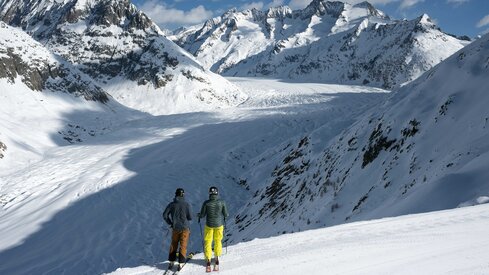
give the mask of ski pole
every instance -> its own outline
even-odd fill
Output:
[[[226,254],[228,254],[228,244],[229,236],[228,238],[225,234],[224,236],[226,236]],[[226,229],[225,227],[224,229]],[[227,227],[227,224],[226,225]]]
[[[202,242],[202,246],[204,254],[205,252],[204,239],[202,231],[202,226],[200,222],[200,218],[199,217],[198,222],[200,227],[200,231]]]
[[[226,235],[226,229],[228,225],[227,224],[226,218],[224,218],[224,226],[222,230],[222,235],[227,239],[224,242],[224,248],[226,249],[226,253],[224,254],[228,254],[228,237]]]

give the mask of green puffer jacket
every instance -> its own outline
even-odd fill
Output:
[[[206,225],[209,227],[219,227],[223,225],[226,218],[229,216],[226,205],[224,201],[218,198],[218,195],[212,194],[208,198],[203,204],[201,210],[199,214],[199,218],[203,218],[206,217]]]

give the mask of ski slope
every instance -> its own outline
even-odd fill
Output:
[[[113,271],[121,267],[136,267],[159,262],[166,257],[168,229],[162,222],[161,213],[166,204],[172,200],[176,187],[183,187],[195,214],[207,196],[208,186],[215,185],[219,187],[232,215],[253,195],[253,187],[240,183],[239,174],[254,168],[247,165],[259,160],[268,163],[268,167],[257,172],[256,177],[264,177],[287,152],[281,149],[322,125],[331,125],[327,139],[337,135],[367,109],[379,103],[386,94],[383,90],[350,86],[287,83],[269,80],[234,79],[233,82],[249,95],[249,100],[238,107],[214,111],[155,116],[132,113],[118,107],[106,113],[105,108],[82,109],[65,96],[37,94],[35,98],[20,86],[11,86],[13,101],[1,101],[22,105],[23,100],[33,103],[25,106],[24,112],[0,112],[0,138],[7,146],[6,156],[0,162],[0,177],[0,274],[99,274]],[[71,123],[84,128],[91,129],[95,114],[106,126],[94,135],[83,136],[81,142],[65,143],[58,132],[68,131]],[[201,244],[195,233],[189,244],[189,250],[197,250]],[[191,232],[198,232],[198,224],[193,222]],[[15,157],[25,151],[20,160]]]
[[[220,271],[210,274],[308,274],[456,274],[488,274],[489,236],[486,231],[489,226],[489,204],[464,208],[353,223],[262,239],[258,239],[230,246],[220,260]],[[109,274],[115,275],[152,274],[161,274],[166,267],[166,263],[160,263],[155,266],[142,266],[135,268],[121,268]],[[179,274],[205,274],[203,254],[197,254],[184,268]]]
[[[161,116],[137,115],[115,107],[111,116],[104,116],[102,110],[96,110],[109,127],[93,136],[83,136],[83,142],[71,144],[47,141],[56,136],[57,127],[63,127],[75,117],[78,125],[86,127],[93,119],[93,111],[78,108],[75,116],[68,112],[72,99],[62,96],[37,94],[33,99],[27,94],[28,102],[43,101],[42,108],[32,107],[31,112],[7,118],[7,113],[2,113],[2,136],[2,140],[9,146],[0,165],[10,168],[0,170],[0,274],[162,274],[168,249],[169,231],[160,218],[162,210],[173,197],[175,188],[183,187],[195,214],[207,196],[209,185],[217,185],[233,216],[253,195],[255,187],[240,183],[239,175],[254,168],[248,165],[258,162],[269,163],[255,172],[256,179],[265,178],[288,152],[285,148],[319,126],[327,130],[322,137],[324,143],[341,132],[367,110],[382,101],[386,94],[383,90],[362,87],[318,84],[291,83],[262,79],[232,78],[232,82],[249,95],[249,99],[238,107],[209,112],[187,113]],[[223,255],[220,274],[487,274],[489,270],[487,259],[489,252],[489,204],[446,211],[354,223],[232,244]],[[204,274],[202,254],[197,254],[181,274]],[[200,251],[199,225],[194,221],[191,226],[190,251]],[[25,154],[13,165],[8,164],[13,158],[11,151],[18,153],[24,148],[37,154]],[[466,205],[486,203],[489,198],[483,197]],[[48,124],[32,120],[31,113],[37,118],[44,117]]]

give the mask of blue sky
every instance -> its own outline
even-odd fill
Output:
[[[373,0],[368,1],[394,19],[413,19],[425,13],[429,15],[438,25],[445,32],[457,35],[466,35],[470,37],[489,32],[489,0]],[[304,8],[312,0],[253,0],[249,1],[241,0],[134,0],[135,4],[146,13],[161,27],[172,30],[182,26],[188,26],[201,23],[210,18],[218,16],[232,8],[240,10],[255,8],[263,10],[273,6],[287,5],[294,9]],[[344,2],[357,3],[364,0],[346,0]]]

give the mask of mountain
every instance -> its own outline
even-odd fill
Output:
[[[176,31],[172,39],[178,44],[194,55],[206,68],[223,75],[232,76],[262,76],[296,80],[296,81],[358,84],[375,86],[392,89],[414,79],[465,45],[468,41],[463,41],[442,32],[426,14],[409,21],[393,20],[367,2],[353,5],[341,2],[314,0],[303,10],[292,10],[285,6],[261,11],[254,9],[242,11],[231,10],[219,17],[209,20],[202,25]]]
[[[254,183],[254,173],[265,169],[259,162],[251,163],[253,171],[240,177],[251,186],[262,186],[252,189],[254,196],[235,218],[235,225],[229,232],[239,232],[230,237],[235,241],[327,226],[352,221],[453,208],[464,205],[476,204],[489,193],[488,177],[489,153],[489,95],[486,90],[489,85],[489,33],[459,51],[412,82],[393,93],[384,103],[365,113],[361,119],[330,141],[324,137],[331,129],[319,129],[304,137],[294,145],[284,148],[288,153],[275,167],[267,180]]]
[[[163,114],[230,106],[238,104],[247,98],[236,87],[221,77],[206,70],[187,53],[165,37],[158,27],[143,13],[127,0],[70,0],[60,1],[0,0],[0,19],[11,25],[21,27],[55,54],[60,56],[94,79],[96,83],[124,105],[153,114]]]
[[[9,167],[15,168],[22,167],[34,159],[40,158],[47,147],[83,142],[110,130],[116,125],[126,120],[133,119],[142,115],[121,105],[117,102],[99,86],[95,84],[92,78],[59,56],[51,53],[46,47],[21,30],[0,22],[0,157],[4,171]]]
[[[71,65],[71,64],[52,54],[41,44],[22,31],[11,27],[0,21],[0,78],[6,78],[8,82],[13,84],[17,81],[21,81],[33,91],[46,91],[68,93],[72,94],[77,97],[82,97],[88,100],[97,101],[103,103],[109,102],[109,96],[98,86],[92,83],[91,78]]]

